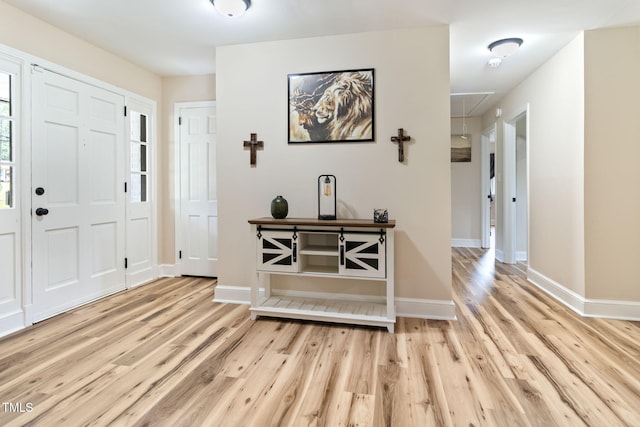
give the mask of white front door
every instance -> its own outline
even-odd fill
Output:
[[[125,288],[124,183],[125,140],[124,135],[124,101],[123,96],[34,67],[32,102],[33,109],[32,156],[32,225],[33,322],[43,319],[89,301]]]
[[[218,220],[217,197],[216,164],[216,129],[215,104],[211,102],[189,106],[184,104],[177,109],[180,118],[179,133],[180,161],[180,194],[179,253],[180,273],[186,275],[217,277],[217,262]]]

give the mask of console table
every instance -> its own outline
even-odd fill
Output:
[[[394,234],[395,220],[387,223],[376,223],[371,220],[323,220],[299,218],[276,219],[267,217],[249,220],[256,237],[256,277],[251,286],[251,318],[255,320],[259,316],[279,317],[386,327],[393,334],[396,317],[394,301]],[[292,275],[302,277],[319,277],[329,279],[357,279],[371,284],[380,283],[384,285],[385,295],[379,296],[332,293],[310,293],[301,288],[295,292],[279,291],[271,288],[271,275]]]

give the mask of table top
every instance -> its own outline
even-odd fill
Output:
[[[247,220],[250,224],[263,225],[279,225],[302,226],[315,226],[338,227],[350,227],[373,228],[395,228],[395,220],[390,220],[386,223],[379,223],[375,222],[371,219],[347,219],[325,220],[321,220],[314,218],[293,218],[277,219],[270,217],[264,217]]]

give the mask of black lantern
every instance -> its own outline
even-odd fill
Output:
[[[318,179],[318,220],[336,220],[336,177],[333,175],[320,175]]]

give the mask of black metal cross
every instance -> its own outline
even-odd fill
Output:
[[[405,129],[402,128],[398,129],[398,136],[391,137],[391,141],[394,142],[398,143],[399,156],[398,159],[399,163],[404,161],[404,142],[410,141],[411,137],[407,135],[404,135],[404,130]]]
[[[264,142],[257,140],[257,133],[251,133],[249,141],[244,141],[244,148],[250,148],[250,162],[251,166],[256,166],[256,157],[257,157],[256,153],[257,149],[264,149]]]

